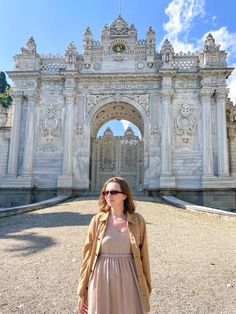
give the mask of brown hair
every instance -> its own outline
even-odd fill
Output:
[[[122,192],[127,195],[127,197],[124,201],[124,212],[127,213],[125,212],[133,213],[135,210],[135,206],[132,195],[131,191],[127,182],[123,178],[119,177],[112,177],[105,182],[102,188],[101,193],[99,199],[99,208],[100,212],[106,212],[110,211],[110,207],[107,203],[104,195],[103,194],[104,190],[105,192],[106,190],[107,185],[111,182],[118,183],[120,186]]]

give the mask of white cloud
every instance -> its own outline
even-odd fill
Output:
[[[230,99],[232,100],[234,105],[236,105],[236,70],[235,68],[231,75],[228,81],[228,86],[230,90],[229,95]],[[236,67],[236,64],[234,64],[234,67]]]
[[[219,29],[214,31],[209,30],[209,32],[208,33],[204,34],[201,40],[203,42],[204,42],[207,35],[210,32],[213,36],[215,39],[216,43],[221,45],[220,49],[225,50],[228,54],[228,59],[230,60],[232,56],[236,54],[236,33],[230,33],[225,25]]]
[[[166,32],[165,38],[169,39],[174,48],[175,52],[183,51],[183,52],[199,50],[200,47],[196,44],[190,43],[186,41],[179,40],[180,34],[187,35],[189,31],[193,24],[194,19],[198,16],[205,16],[205,10],[204,8],[205,4],[205,0],[173,0],[168,6],[164,12],[169,16],[169,21],[162,26]],[[161,42],[159,49],[163,44]]]
[[[130,122],[126,120],[122,120],[120,121],[123,127],[123,128],[125,132],[130,125]]]
[[[192,24],[195,17],[200,15],[202,17],[205,13],[204,8],[205,4],[205,0],[173,0],[168,6],[164,12],[169,16],[169,21],[163,25],[164,29],[167,33],[167,36],[171,42],[172,41],[175,40],[181,32],[187,32],[190,28]]]
[[[211,33],[215,39],[216,43],[221,45],[220,49],[225,50],[228,55],[228,65],[232,67],[236,66],[235,62],[236,48],[236,33],[231,33],[225,25],[217,30],[210,30],[200,38],[193,43],[188,42],[188,35],[190,30],[194,23],[194,19],[198,17],[202,17],[206,14],[205,11],[205,0],[173,0],[168,6],[165,11],[170,20],[162,26],[166,32],[166,33],[163,39],[168,38],[170,41],[176,53],[177,52],[184,51],[182,52],[201,50],[203,49],[204,43],[208,33]],[[236,104],[236,70],[234,70],[228,81],[230,91],[229,95],[232,101]],[[217,18],[216,16],[212,16],[212,21],[213,25]],[[180,39],[180,36],[185,39],[184,40]],[[159,49],[162,45],[161,42]]]

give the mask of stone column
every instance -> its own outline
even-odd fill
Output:
[[[175,187],[175,179],[172,175],[171,154],[172,145],[171,142],[171,132],[172,128],[171,123],[171,112],[170,108],[171,104],[172,91],[171,88],[163,88],[161,91],[162,102],[161,107],[161,124],[162,122],[161,131],[161,150],[162,154],[161,159],[161,170],[160,183],[160,187],[172,188]]]
[[[202,140],[203,162],[203,176],[206,177],[212,177],[213,175],[213,153],[212,132],[212,123],[211,104],[211,100],[212,90],[208,88],[202,88],[201,92],[202,112]]]
[[[75,98],[75,94],[74,90],[66,90],[64,91],[65,101],[65,109],[64,130],[63,153],[63,155],[62,176],[58,177],[58,187],[63,188],[72,188],[73,182],[72,166],[73,160],[72,161],[73,155],[73,132],[74,122],[73,124],[74,118],[74,110]]]
[[[217,144],[218,168],[218,176],[229,176],[229,164],[228,153],[227,136],[226,115],[226,98],[227,94],[225,89],[220,89],[216,91],[217,100],[217,104],[216,102],[217,110]]]
[[[22,107],[23,99],[23,95],[21,91],[14,91],[13,93],[12,91],[13,105],[13,121],[11,130],[10,143],[9,153],[8,166],[7,175],[10,176],[14,176],[16,177],[18,173],[18,159],[19,149],[20,133],[21,119]]]
[[[27,114],[26,118],[25,137],[24,149],[23,164],[23,171],[22,171],[24,176],[32,176],[33,152],[34,146],[34,137],[35,119],[35,115],[34,113],[35,109],[35,105],[38,101],[38,95],[36,92],[32,92],[27,94]]]

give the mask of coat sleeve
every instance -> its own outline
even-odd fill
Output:
[[[141,224],[140,232],[141,230],[140,237],[141,235],[140,248],[140,255],[142,263],[143,271],[143,272],[145,276],[149,292],[150,294],[152,289],[151,284],[151,279],[150,268],[149,257],[148,242],[147,237],[146,224],[144,219],[142,216],[141,220]]]
[[[78,295],[81,297],[87,298],[87,287],[90,271],[91,263],[91,259],[90,259],[93,247],[94,241],[94,237],[96,233],[96,216],[92,218],[92,219],[89,226],[87,235],[85,243],[83,250],[83,258],[79,276],[79,283],[77,291]]]

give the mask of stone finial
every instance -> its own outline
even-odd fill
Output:
[[[147,33],[146,34],[146,42],[147,46],[154,47],[155,47],[155,32],[151,26],[148,29]]]
[[[160,53],[163,54],[167,51],[174,53],[174,50],[172,45],[168,39],[165,39],[165,40],[162,46]]]
[[[69,43],[66,49],[65,54],[66,55],[72,54],[73,55],[77,54],[77,51],[76,46],[74,42],[75,41],[73,41]]]
[[[204,52],[213,52],[220,51],[220,45],[216,45],[215,42],[215,40],[211,33],[210,32],[207,36],[207,37],[204,44]]]
[[[74,70],[76,66],[76,57],[78,53],[77,52],[76,46],[74,42],[73,41],[69,43],[66,49],[65,54],[66,59],[67,63],[67,64],[66,68],[72,70]]]
[[[155,35],[155,31],[153,30],[152,26],[149,26],[147,33],[147,35]]]
[[[165,39],[164,43],[163,44],[160,52],[162,56],[163,67],[170,67],[173,58],[174,52],[173,46],[172,45],[168,39]]]
[[[38,53],[36,51],[36,44],[33,38],[34,37],[30,37],[30,38],[27,43],[26,46],[26,47],[21,48],[22,54],[34,54]]]
[[[109,36],[110,32],[108,24],[105,24],[102,31],[102,37],[105,38]]]
[[[85,30],[83,35],[86,36],[92,36],[92,32],[90,28],[91,27],[87,27]]]
[[[134,24],[131,24],[129,31],[129,35],[134,38],[137,39],[137,32],[136,28]]]

